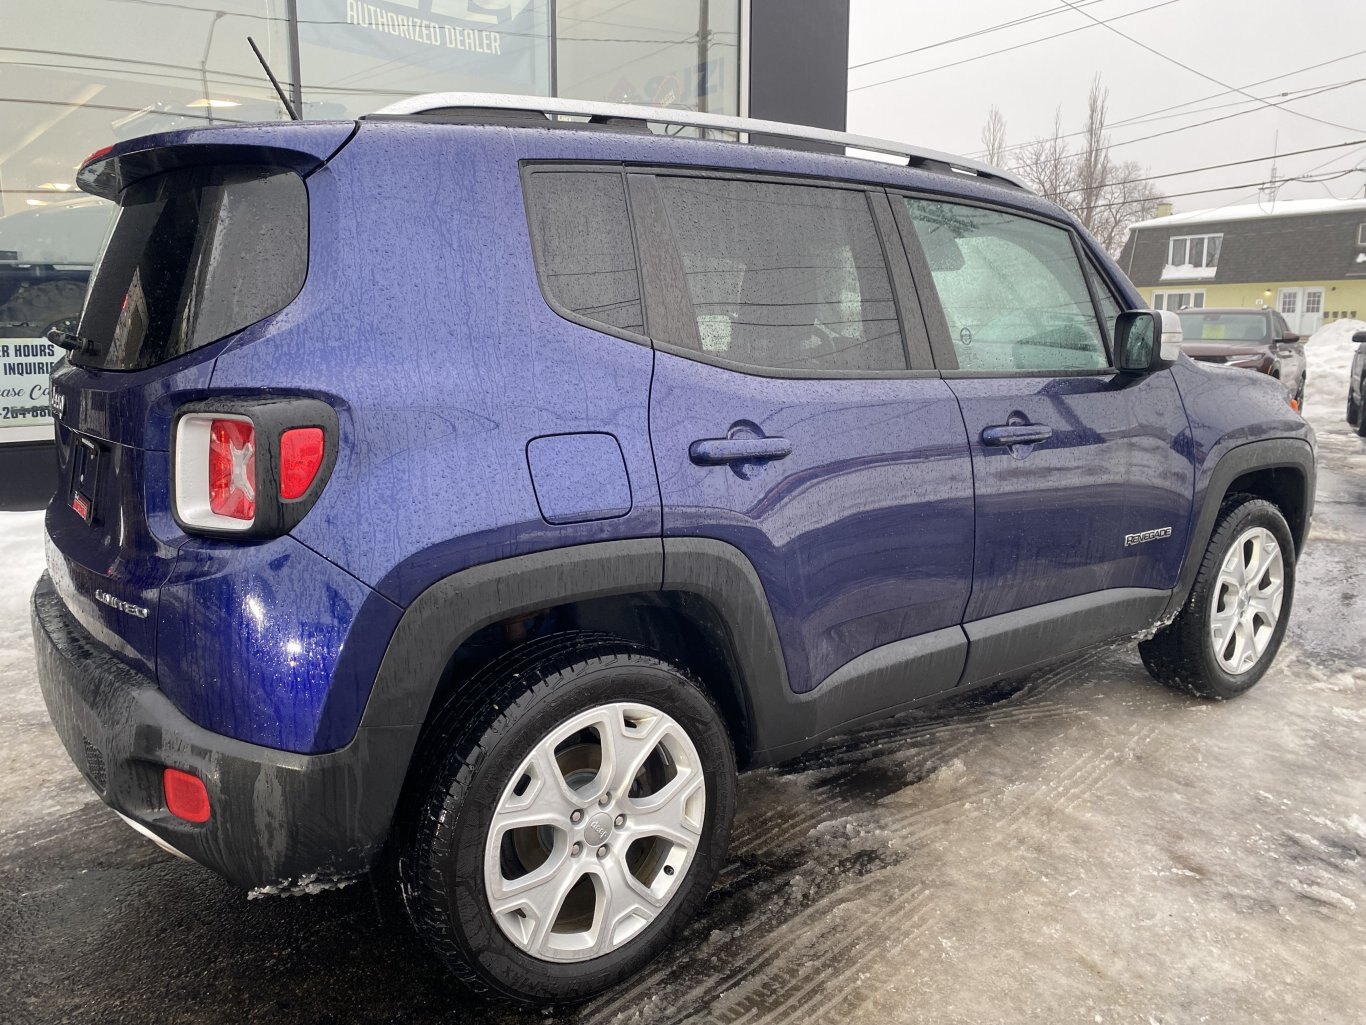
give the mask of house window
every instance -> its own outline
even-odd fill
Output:
[[[1215,276],[1219,257],[1222,247],[1222,234],[1179,236],[1170,238],[1167,262],[1162,271],[1162,279],[1190,279],[1211,278]]]
[[[1305,314],[1318,314],[1322,311],[1323,293],[1322,289],[1307,289],[1305,295],[1304,310]]]
[[[1357,246],[1361,247],[1366,247],[1366,222],[1358,226]]]
[[[1155,292],[1153,298],[1153,309],[1158,310],[1166,310],[1177,311],[1188,308],[1199,309],[1205,307],[1205,292],[1201,290],[1177,292]]]

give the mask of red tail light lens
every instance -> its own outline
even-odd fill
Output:
[[[238,419],[215,419],[210,423],[208,478],[210,509],[215,515],[250,522],[256,517],[256,443],[254,427],[251,422]]]
[[[287,500],[295,500],[305,494],[316,477],[324,458],[324,431],[318,427],[306,427],[287,430],[281,435],[280,448],[280,498]]]
[[[163,785],[166,807],[171,814],[185,821],[193,823],[203,823],[209,820],[211,812],[209,797],[204,783],[197,776],[172,768],[165,768],[163,774]]]

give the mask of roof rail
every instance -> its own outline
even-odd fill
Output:
[[[743,137],[751,134],[821,143],[905,158],[909,166],[951,171],[1008,184],[1032,192],[1028,185],[1015,175],[971,159],[901,143],[808,126],[662,107],[510,94],[467,92],[442,92],[416,96],[387,105],[367,117],[392,117],[464,110],[483,113],[502,110],[539,113],[549,119],[557,117],[585,117],[599,124],[627,120],[737,133]]]

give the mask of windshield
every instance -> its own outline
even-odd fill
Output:
[[[1268,322],[1266,315],[1257,312],[1241,313],[1218,313],[1193,311],[1179,314],[1185,342],[1260,342],[1269,340]]]
[[[307,191],[295,173],[272,168],[236,166],[180,169],[135,183],[121,195],[119,211],[105,251],[94,271],[77,334],[89,340],[89,348],[73,356],[73,362],[104,369],[136,369],[152,366],[230,335],[287,306],[302,287],[307,266],[308,240]]]

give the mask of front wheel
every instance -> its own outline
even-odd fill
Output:
[[[429,731],[417,769],[424,792],[405,828],[399,867],[404,899],[415,925],[443,961],[471,988],[525,1003],[574,1003],[631,976],[662,951],[694,915],[723,862],[735,803],[735,761],[726,728],[713,702],[686,672],[625,641],[595,635],[569,634],[544,638],[504,656],[462,687],[465,699],[448,708]]]
[[[1175,620],[1138,648],[1147,671],[1161,683],[1207,698],[1229,699],[1246,692],[1259,681],[1274,658],[1285,634],[1292,603],[1295,574],[1295,550],[1288,525],[1277,507],[1261,499],[1240,495],[1226,498],[1190,594]]]

